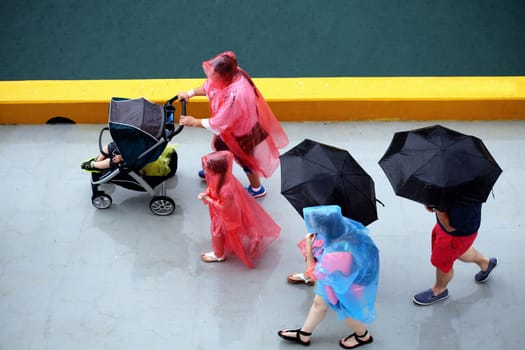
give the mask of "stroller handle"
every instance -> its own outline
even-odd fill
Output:
[[[166,136],[169,141],[176,135],[180,133],[184,127],[183,125],[179,125],[177,129],[174,128],[174,114],[175,108],[172,103],[178,99],[178,94],[167,101],[164,106],[164,109],[167,128],[169,132]],[[181,104],[181,114],[186,116],[186,100],[180,100]]]

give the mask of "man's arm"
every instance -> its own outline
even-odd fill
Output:
[[[437,218],[443,227],[447,232],[454,232],[456,229],[450,225],[450,221],[448,213],[443,211],[440,211],[436,209],[434,209],[434,211],[436,214]]]

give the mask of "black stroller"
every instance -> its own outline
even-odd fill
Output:
[[[173,199],[167,196],[164,182],[176,173],[178,160],[176,150],[172,150],[167,159],[169,172],[153,176],[147,175],[143,170],[147,165],[157,160],[165,150],[168,143],[176,135],[182,131],[183,126],[175,127],[174,120],[175,108],[172,103],[179,97],[175,96],[162,106],[158,105],[143,98],[134,99],[112,98],[110,102],[108,127],[102,129],[99,136],[99,151],[107,157],[112,157],[103,151],[102,141],[104,132],[108,130],[119,152],[122,157],[123,161],[102,172],[92,174],[92,205],[98,209],[106,209],[110,207],[113,199],[98,186],[103,184],[112,183],[125,188],[137,191],[147,192],[153,197],[149,206],[151,211],[155,214],[163,216],[172,214],[175,209],[175,203]],[[182,115],[186,115],[186,101],[181,99]],[[156,189],[160,184],[161,186],[158,195]]]

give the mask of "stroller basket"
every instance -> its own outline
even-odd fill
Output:
[[[169,215],[175,210],[175,202],[170,198],[165,196],[164,182],[175,174],[177,166],[177,153],[173,148],[166,149],[167,144],[176,135],[182,131],[182,125],[175,129],[174,120],[175,108],[172,103],[178,98],[175,96],[162,106],[156,104],[144,98],[131,99],[117,98],[112,98],[110,102],[108,127],[102,129],[99,136],[99,148],[101,153],[109,158],[113,155],[104,154],[102,141],[104,133],[108,130],[123,160],[121,163],[113,165],[110,169],[102,173],[92,173],[92,204],[99,209],[105,209],[111,206],[111,197],[99,189],[99,185],[113,183],[128,189],[150,193],[153,197],[149,207],[156,215]],[[170,171],[160,176],[147,176],[143,170],[146,165],[160,160],[160,156]],[[182,114],[186,115],[186,102],[181,100]],[[162,184],[160,196],[158,196],[154,188]]]

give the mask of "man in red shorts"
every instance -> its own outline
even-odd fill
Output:
[[[412,299],[415,304],[426,306],[445,299],[449,296],[447,286],[453,276],[453,263],[458,259],[464,262],[476,263],[482,269],[473,277],[477,283],[483,283],[487,281],[491,272],[498,264],[497,258],[493,257],[487,258],[471,246],[476,239],[481,220],[481,203],[477,203],[465,206],[450,208],[445,212],[426,206],[427,210],[436,214],[437,223],[435,225],[432,232],[432,247],[431,262],[436,268],[436,280],[433,287],[420,293],[416,294]]]

